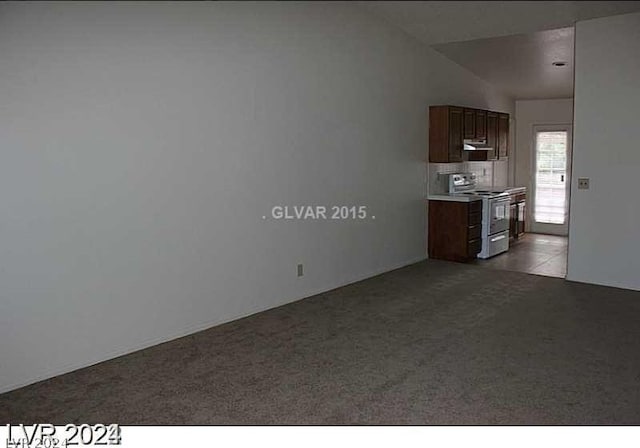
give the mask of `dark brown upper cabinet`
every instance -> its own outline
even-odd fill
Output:
[[[440,163],[459,162],[463,161],[463,108],[452,106],[431,106],[429,109],[429,162],[436,163]]]
[[[486,132],[487,146],[494,149],[486,152],[487,157],[486,160],[492,160],[497,158],[498,150],[497,144],[498,128],[498,113],[489,111],[487,113],[487,134]]]
[[[487,111],[483,110],[475,110],[475,139],[486,139],[487,135]]]
[[[498,158],[507,158],[509,150],[509,115],[497,112],[453,106],[431,106],[429,124],[429,161],[437,163],[460,162],[464,160],[479,161],[494,160]],[[494,150],[463,151],[463,139],[486,139],[487,145]]]
[[[476,136],[476,109],[464,109],[464,139],[474,139]]]
[[[499,113],[498,116],[498,127],[497,146],[498,158],[502,159],[508,157],[509,149],[509,114]]]
[[[486,121],[487,119],[487,111],[483,110],[464,108],[464,139],[486,139],[487,127]]]
[[[468,161],[483,161],[494,160],[497,158],[498,150],[497,144],[498,126],[498,113],[489,111],[481,111],[485,113],[485,136],[476,138],[486,138],[486,142],[488,147],[492,148],[492,150],[484,150],[468,152]]]

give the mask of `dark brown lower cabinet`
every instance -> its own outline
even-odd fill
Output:
[[[522,236],[525,232],[526,206],[526,193],[520,193],[515,195],[511,194],[510,215],[510,220],[509,233],[510,239],[517,239]]]
[[[428,252],[430,258],[454,261],[467,261],[476,258],[481,249],[482,241],[481,237],[482,223],[482,201],[462,202],[430,200],[428,206]]]
[[[513,201],[513,197],[510,206],[510,213],[509,232],[509,236],[511,240],[517,238],[517,218],[518,214],[517,209],[517,204]]]
[[[517,208],[518,218],[516,230],[516,237],[522,236],[525,232],[526,207],[526,201],[523,199],[517,203]]]

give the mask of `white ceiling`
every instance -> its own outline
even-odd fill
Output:
[[[565,28],[534,33],[435,45],[435,49],[515,99],[569,98],[573,96],[573,62],[574,28]],[[563,67],[556,67],[551,64],[555,61],[563,61],[568,63]]]
[[[400,27],[423,42],[430,45],[434,44],[527,33],[573,26],[576,21],[631,12],[640,11],[640,1],[358,1],[360,6]]]
[[[573,26],[576,21],[625,13],[640,11],[640,1],[359,1],[358,5],[404,30],[516,99],[553,98],[573,97]],[[567,66],[561,68],[553,67],[551,63],[558,60],[567,61]]]

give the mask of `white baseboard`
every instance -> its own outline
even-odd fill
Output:
[[[18,383],[6,385],[0,385],[0,394],[24,387],[29,385],[84,368],[157,345],[183,337],[220,325],[224,324],[291,303],[376,276],[394,270],[425,260],[427,256],[422,256],[387,267],[375,270],[366,274],[356,276],[342,283],[319,288],[300,297],[294,297],[279,304],[255,309],[243,314],[228,318],[210,321],[205,323],[192,326],[165,337],[152,339],[145,342],[123,350],[117,350],[105,355],[88,360],[84,362],[71,364],[64,367],[45,372]]]

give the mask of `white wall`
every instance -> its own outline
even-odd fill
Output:
[[[638,137],[638,109],[640,102],[640,13],[631,14],[579,22],[576,27],[574,149],[569,244],[568,279],[578,281],[640,290],[640,264],[638,260],[640,241],[638,234],[640,219],[640,201],[637,196],[637,178],[640,171],[640,145]],[[590,190],[577,190],[578,177],[590,178]]]
[[[450,103],[512,112],[512,103],[469,72],[382,21],[350,5],[337,3],[96,3],[18,3],[0,4],[0,205],[0,390],[6,390],[320,292],[425,258],[425,169],[428,105]],[[364,222],[282,222],[261,219],[277,204],[365,204],[377,219]],[[305,263],[305,277],[296,279],[296,263]]]
[[[515,146],[511,156],[515,177],[514,184],[518,186],[526,186],[531,193],[534,187],[533,178],[534,139],[533,126],[541,125],[573,124],[573,98],[567,99],[527,100],[516,100],[515,105]],[[532,213],[533,207],[528,207],[526,227],[531,228]]]

